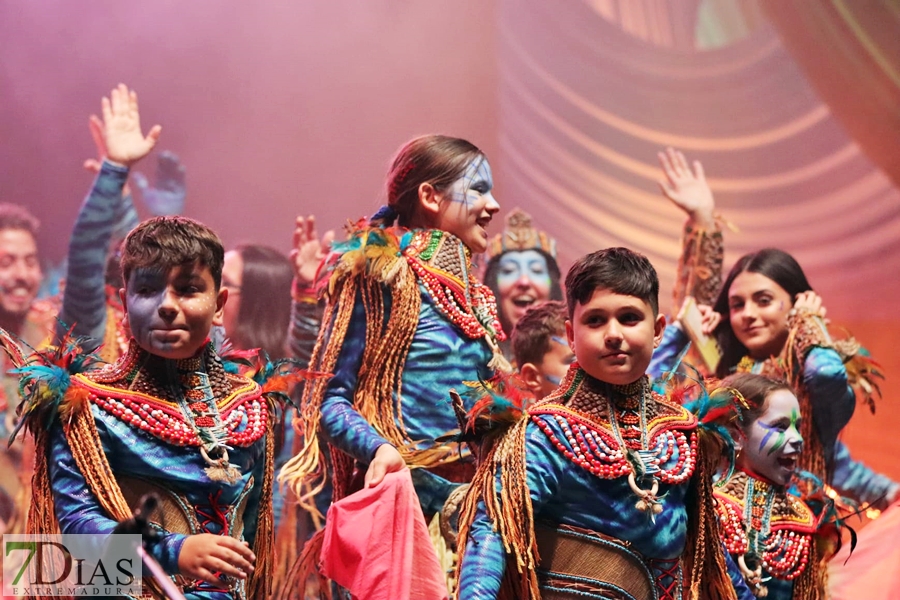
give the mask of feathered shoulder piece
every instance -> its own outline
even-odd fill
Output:
[[[33,434],[38,433],[40,426],[47,430],[58,419],[65,423],[73,415],[87,406],[89,391],[74,382],[73,376],[95,368],[103,362],[96,353],[96,344],[86,337],[73,338],[71,328],[57,345],[36,351],[7,331],[0,329],[0,344],[15,367],[11,372],[19,377],[19,392],[21,400],[17,408],[18,421],[9,439],[11,445],[23,427]]]
[[[296,384],[302,381],[331,377],[331,374],[304,369],[298,360],[291,358],[271,360],[267,353],[258,349],[244,350],[236,350],[227,341],[219,354],[226,372],[242,375],[252,380],[260,386],[261,395],[281,404],[290,404],[299,411],[300,407],[291,396],[291,392]]]
[[[517,374],[506,374],[498,371],[491,379],[474,382],[466,382],[468,389],[463,395],[472,408],[467,411],[463,408],[463,399],[459,396],[454,396],[454,405],[464,441],[472,440],[479,442],[500,436],[523,416],[528,407],[536,400],[534,396]]]
[[[849,385],[853,388],[858,400],[863,403],[874,413],[876,397],[881,398],[880,382],[884,377],[881,367],[847,330],[839,328],[839,335],[834,336],[822,318],[807,311],[799,311],[790,313],[788,322],[790,331],[784,354],[782,358],[789,373],[794,372],[795,367],[799,365],[810,349],[816,346],[830,348],[836,351],[842,359],[847,373]]]
[[[850,555],[855,550],[857,543],[857,533],[847,522],[850,517],[857,515],[865,509],[858,509],[854,501],[840,496],[812,473],[804,471],[794,473],[791,492],[800,497],[817,518],[816,533],[822,555],[827,559],[838,553],[843,545],[845,531],[851,544]]]
[[[868,351],[854,338],[848,334],[845,338],[835,340],[834,345],[835,349],[843,359],[848,378],[848,382],[855,392],[857,399],[868,407],[871,413],[875,414],[875,405],[876,397],[880,400],[882,396],[880,386],[880,382],[884,380],[884,374],[880,365],[873,359]]]
[[[735,462],[735,444],[727,425],[740,418],[741,410],[748,408],[746,402],[740,392],[732,388],[722,386],[717,379],[704,379],[696,369],[690,365],[679,361],[673,370],[666,373],[653,384],[653,390],[665,396],[670,402],[681,405],[697,418],[700,430],[707,434],[712,434],[720,440],[727,462],[724,466],[726,470],[723,480],[729,479],[733,473]]]
[[[327,281],[326,295],[333,295],[339,281],[348,277],[365,276],[389,285],[403,281],[397,276],[408,267],[401,251],[408,245],[411,238],[411,232],[405,228],[393,227],[370,226],[364,218],[356,223],[347,225],[348,238],[344,241],[332,243],[332,249],[323,266],[326,276],[318,278],[322,281]]]

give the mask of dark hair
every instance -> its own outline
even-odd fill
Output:
[[[287,357],[286,344],[291,312],[291,288],[294,271],[290,260],[282,253],[270,247],[249,244],[239,246],[235,249],[241,257],[243,263],[240,302],[235,329],[226,333],[238,349],[261,348],[273,359]]]
[[[773,391],[784,390],[793,391],[790,385],[784,381],[753,373],[737,373],[722,380],[719,387],[734,389],[740,393],[746,403],[747,407],[735,405],[739,424],[745,429],[761,416],[766,408],[766,399]]]
[[[476,146],[463,139],[433,134],[418,137],[404,144],[393,158],[386,181],[388,210],[379,210],[370,222],[374,224],[391,225],[396,218],[400,226],[408,227],[413,218],[418,207],[418,188],[423,183],[430,183],[437,191],[442,192],[449,188],[453,183],[462,177],[470,163],[480,157],[485,160],[483,152]]]
[[[528,308],[516,325],[511,334],[511,343],[516,362],[520,367],[526,363],[539,364],[550,349],[550,342],[552,337],[565,331],[566,311],[566,306],[563,302],[556,300],[551,300],[536,304]]]
[[[788,293],[793,302],[798,294],[812,289],[800,265],[790,254],[776,248],[767,248],[756,252],[747,254],[740,258],[732,268],[722,286],[713,308],[722,316],[722,320],[714,332],[722,352],[722,356],[716,374],[719,378],[726,376],[748,352],[747,348],[739,341],[732,329],[730,319],[729,292],[735,279],[743,272],[757,273],[771,279]]]
[[[514,325],[503,312],[500,303],[500,295],[498,281],[500,261],[503,256],[509,252],[522,252],[533,250],[545,258],[551,283],[549,300],[559,301],[563,300],[562,288],[560,283],[561,275],[558,263],[550,254],[539,248],[530,248],[522,250],[508,250],[491,258],[486,265],[483,280],[493,293],[498,303],[499,315],[504,331],[511,331]]]
[[[0,203],[0,230],[13,229],[23,230],[31,234],[35,238],[40,225],[39,220],[28,210],[24,207],[20,205],[8,203]]]
[[[648,259],[643,255],[623,247],[615,247],[596,251],[577,260],[568,271],[565,282],[569,319],[573,318],[576,304],[586,304],[597,289],[606,289],[618,294],[636,297],[648,303],[655,316],[658,312],[659,281],[656,271]]]
[[[135,269],[152,267],[168,271],[174,267],[196,262],[209,268],[217,291],[220,287],[224,257],[224,250],[221,242],[216,233],[204,224],[184,216],[165,216],[152,218],[141,223],[127,235],[122,248],[121,265],[122,275],[126,288],[131,274]]]

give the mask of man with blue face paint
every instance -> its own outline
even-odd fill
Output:
[[[490,287],[498,301],[500,319],[505,332],[509,333],[530,307],[540,302],[551,300],[562,300],[563,296],[559,281],[560,273],[556,258],[556,241],[545,233],[533,228],[531,216],[517,207],[507,217],[505,231],[492,239],[487,249],[488,259],[483,281]]]

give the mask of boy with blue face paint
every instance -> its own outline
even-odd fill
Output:
[[[565,303],[558,301],[548,301],[531,306],[517,323],[511,335],[511,343],[515,360],[522,380],[530,391],[539,399],[545,397],[560,385],[575,357],[568,344],[565,331],[566,312]]]
[[[120,257],[125,287],[119,292],[132,337],[124,355],[113,364],[95,370],[75,341],[64,339],[61,350],[33,356],[20,370],[28,395],[22,402],[23,425],[35,436],[36,456],[28,534],[87,534],[101,548],[147,493],[158,495],[162,518],[147,516],[156,535],[147,541],[149,552],[188,599],[235,600],[267,597],[271,586],[269,571],[273,559],[272,498],[274,467],[274,395],[296,377],[287,369],[270,369],[261,360],[249,368],[258,378],[236,374],[240,367],[219,357],[208,337],[213,326],[220,325],[228,291],[221,287],[224,251],[218,236],[204,224],[182,217],[158,217],[141,223],[126,236]],[[109,154],[126,170],[156,142],[158,126],[145,138],[137,121],[137,94],[120,85],[103,102],[105,126],[123,128]],[[154,599],[167,597],[157,585],[145,578],[145,593]],[[283,377],[266,382],[269,372]]]

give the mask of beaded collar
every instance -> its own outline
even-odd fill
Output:
[[[77,384],[88,390],[90,401],[106,413],[149,435],[171,445],[197,447],[210,465],[207,472],[211,479],[233,482],[236,471],[227,459],[227,447],[247,447],[259,440],[266,433],[268,417],[267,405],[258,385],[249,379],[227,373],[210,343],[196,357],[182,360],[167,360],[144,351],[132,340],[127,353],[116,363],[74,378]]]
[[[461,329],[467,337],[474,339],[485,338],[493,350],[498,342],[506,339],[499,320],[496,301],[490,289],[478,280],[471,265],[470,250],[456,236],[440,230],[414,230],[408,245],[402,251],[408,263],[442,314]]]
[[[646,379],[625,387],[612,386],[588,376],[576,363],[571,366],[563,383],[555,393],[528,410],[530,417],[564,456],[578,466],[603,479],[613,479],[626,476],[635,481],[631,488],[640,499],[637,508],[652,515],[658,513],[656,493],[659,484],[682,485],[693,473],[697,453],[696,418],[681,406],[670,403],[657,393],[649,391]],[[650,489],[642,489],[639,484],[648,485]]]
[[[738,557],[741,569],[750,586],[758,590],[762,568],[777,579],[792,580],[802,574],[808,563],[810,547],[817,528],[817,520],[807,505],[798,498],[765,482],[756,479],[743,472],[736,472],[729,480],[715,490],[717,510],[722,528],[723,541],[729,553]]]

